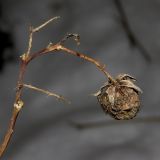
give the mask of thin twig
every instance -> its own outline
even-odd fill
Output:
[[[137,47],[144,58],[147,62],[151,62],[151,58],[150,55],[144,47],[137,38],[133,32],[131,28],[127,17],[121,1],[122,0],[114,0],[114,3],[116,7],[120,17],[120,21],[125,32],[127,36],[131,46],[136,47]]]
[[[50,19],[41,25],[35,28],[34,29],[31,25],[30,30],[29,41],[28,48],[26,53],[29,54],[30,54],[31,49],[32,47],[33,35],[34,33],[39,31],[47,25],[53,21],[61,17],[58,16],[56,17],[54,17]]]
[[[52,96],[57,98],[57,99],[67,103],[69,103],[71,102],[67,100],[67,99],[60,95],[54,93],[47,90],[42,89],[34,86],[32,85],[27,84],[23,84],[24,87],[37,91],[41,92],[48,95],[48,96]]]
[[[8,129],[0,146],[0,158],[1,158],[9,143],[9,141],[10,141],[14,131],[16,121],[19,114],[24,104],[22,100],[21,99],[22,92],[23,88],[24,75],[25,75],[26,68],[30,61],[30,51],[32,47],[32,41],[33,33],[36,32],[42,28],[55,19],[59,18],[57,17],[55,17],[45,23],[34,29],[30,27],[31,28],[29,38],[28,47],[27,52],[20,56],[20,66],[18,79],[16,88],[17,88],[16,92],[15,101],[13,106],[13,110],[9,125]]]
[[[19,112],[20,111],[16,108],[13,109],[12,117],[11,117],[9,126],[4,138],[2,143],[0,147],[0,157],[2,157],[2,155],[6,149],[7,146],[13,133],[15,125]]]
[[[85,54],[72,50],[61,45],[61,42],[56,44],[55,45],[51,44],[46,48],[41,50],[40,52],[33,53],[30,57],[29,61],[35,59],[33,58],[38,58],[36,57],[41,56],[47,54],[49,52],[53,52],[57,50],[58,51],[64,51],[72,55],[76,56],[85,60],[92,63],[92,64],[96,65],[96,66],[100,71],[104,73],[107,78],[108,79],[113,83],[115,83],[115,81],[113,77],[109,74],[110,73],[106,71],[105,66],[106,65],[102,64],[98,61],[90,57],[85,55]]]
[[[83,59],[87,61],[92,63],[97,66],[98,69],[103,72],[108,79],[112,82],[115,83],[115,81],[113,77],[105,70],[105,65],[102,64],[96,60],[90,57],[85,55],[85,54],[74,51],[63,46],[59,46],[59,49],[68,53],[74,55]]]
[[[45,55],[49,53],[49,52],[60,51],[64,51],[72,55],[76,56],[85,60],[92,63],[97,66],[98,69],[103,72],[108,79],[112,82],[115,83],[115,81],[112,77],[105,69],[105,65],[100,64],[98,61],[81,53],[74,51],[63,46],[62,45],[68,38],[72,37],[78,44],[79,42],[79,36],[75,34],[71,34],[58,43],[56,44],[50,44],[45,48],[39,51],[34,53],[30,53],[32,46],[33,33],[38,31],[44,27],[52,21],[60,17],[55,17],[46,22],[39,26],[35,28],[30,27],[30,32],[28,46],[27,52],[20,56],[20,64],[19,75],[17,83],[17,87],[14,105],[13,106],[13,110],[9,125],[8,129],[6,133],[2,143],[0,147],[0,156],[1,158],[3,154],[6,149],[11,138],[13,134],[15,126],[16,121],[19,114],[24,104],[21,98],[23,88],[26,87],[34,90],[39,91],[51,96],[55,96],[56,98],[67,101],[63,97],[45,90],[38,88],[34,86],[30,85],[24,83],[24,77],[26,70],[27,65],[34,59],[42,55]]]
[[[33,29],[30,25],[29,31],[30,30],[29,40],[28,45],[27,54],[31,54],[30,53],[32,47],[33,35]]]

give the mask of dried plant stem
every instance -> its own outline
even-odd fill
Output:
[[[53,21],[61,17],[58,16],[56,17],[54,17],[50,19],[41,25],[35,28],[31,27],[30,28],[29,42],[27,52],[27,54],[29,54],[31,50],[32,46],[33,37],[33,33],[40,31],[40,30]]]
[[[13,106],[13,110],[12,115],[11,117],[9,126],[4,138],[2,143],[0,147],[0,156],[1,158],[10,140],[13,133],[16,121],[19,113],[23,106],[23,102],[20,97],[21,97],[22,89],[22,87],[20,87],[20,84],[23,83],[23,79],[26,67],[26,64],[24,62],[23,60],[20,67],[19,77],[17,85],[17,88],[15,101]]]
[[[27,52],[20,56],[20,66],[19,75],[16,88],[17,88],[16,92],[15,101],[13,106],[13,110],[9,125],[8,129],[0,146],[0,158],[1,158],[8,145],[9,142],[13,134],[16,121],[19,114],[24,104],[21,98],[23,87],[24,81],[23,83],[24,77],[24,73],[25,75],[26,68],[30,61],[29,62],[30,57],[30,53],[29,55],[32,45],[32,39],[33,33],[38,31],[39,30],[43,27],[47,25],[47,24],[55,19],[57,19],[57,17],[53,18],[42,25],[34,29],[32,27],[32,31],[30,33],[29,39],[29,43]],[[63,97],[59,96],[60,99],[63,99]]]
[[[0,146],[0,158],[1,158],[8,145],[9,142],[13,134],[16,121],[19,114],[24,104],[22,100],[21,99],[22,91],[24,87],[38,91],[42,92],[50,96],[53,96],[61,100],[66,101],[66,100],[64,97],[39,88],[34,86],[30,85],[24,83],[24,78],[25,72],[30,61],[42,55],[45,55],[49,53],[49,52],[60,51],[64,51],[72,55],[76,56],[85,60],[92,63],[97,66],[98,69],[103,72],[108,79],[112,82],[115,83],[115,81],[112,77],[105,69],[105,65],[100,64],[98,61],[81,53],[77,52],[67,48],[62,45],[67,39],[72,37],[77,43],[78,45],[79,43],[79,35],[75,34],[70,34],[65,38],[63,40],[56,44],[50,44],[45,48],[39,51],[34,53],[29,53],[31,52],[33,37],[33,33],[37,32],[51,22],[60,17],[55,17],[35,28],[31,27],[30,28],[30,32],[28,46],[27,52],[20,56],[20,66],[19,75],[16,88],[17,88],[16,92],[15,101],[13,106],[13,110],[8,129],[4,137],[3,141]]]
[[[57,50],[58,51],[64,51],[72,55],[76,56],[85,60],[92,63],[92,64],[96,65],[96,66],[100,71],[104,73],[107,78],[113,83],[115,83],[115,81],[113,77],[105,70],[105,65],[102,64],[96,60],[90,57],[85,55],[85,54],[75,51],[65,47],[62,45],[60,44],[62,43],[58,43],[54,45],[52,45],[52,44],[47,47],[48,48],[43,49],[40,51],[36,53],[33,53],[30,57],[29,61],[32,60],[37,57],[40,56],[47,54],[48,52],[52,52]]]
[[[5,150],[9,142],[14,130],[16,120],[18,116],[19,112],[19,110],[18,110],[15,108],[14,108],[11,119],[10,118],[10,123],[8,129],[6,133],[2,144],[1,143],[0,152],[0,157],[1,157]]]
[[[59,48],[64,51],[65,51],[70,54],[74,55],[90,62],[96,65],[98,69],[104,73],[111,82],[115,82],[115,81],[111,75],[105,70],[105,65],[99,64],[101,63],[96,60],[90,57],[83,54],[69,49],[63,46],[60,46]]]
[[[52,96],[58,98],[56,99],[61,100],[65,102],[69,103],[71,102],[67,100],[67,99],[60,95],[54,93],[47,90],[42,89],[34,86],[32,85],[27,84],[23,84],[24,87],[31,89],[36,91],[41,92],[48,95],[48,96]]]

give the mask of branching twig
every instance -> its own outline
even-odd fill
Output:
[[[29,40],[28,48],[26,53],[29,54],[31,50],[32,46],[33,36],[34,33],[39,31],[47,25],[53,21],[61,17],[58,16],[56,17],[54,17],[50,19],[41,25],[35,28],[34,29],[31,25],[30,27],[30,31]]]
[[[113,83],[115,83],[115,80],[111,76],[105,69],[104,65],[100,64],[99,62],[94,59],[83,54],[72,50],[67,48],[62,45],[68,38],[73,37],[75,41],[79,44],[79,35],[75,34],[69,34],[57,44],[50,44],[45,48],[39,51],[34,53],[30,53],[31,51],[32,45],[33,33],[37,32],[44,27],[49,23],[58,18],[60,17],[55,17],[35,28],[31,27],[30,28],[30,32],[28,46],[27,52],[20,56],[20,64],[19,75],[17,83],[17,87],[14,105],[13,106],[13,110],[9,125],[9,127],[6,133],[2,143],[0,146],[0,156],[1,158],[3,154],[6,149],[9,142],[13,133],[16,121],[19,114],[24,104],[21,98],[23,88],[25,87],[39,91],[51,96],[55,96],[56,98],[67,101],[63,97],[45,90],[38,88],[34,86],[25,84],[24,81],[24,77],[27,66],[29,63],[31,61],[39,56],[48,54],[49,52],[58,51],[64,51],[70,54],[81,58],[96,65],[99,70],[103,72],[108,79]]]
[[[144,58],[147,62],[150,62],[151,60],[150,54],[148,53],[144,47],[136,37],[131,28],[129,24],[128,19],[125,13],[123,6],[121,2],[121,0],[114,0],[115,5],[118,11],[120,17],[120,21],[125,32],[127,36],[131,46],[136,47],[137,47]]]
[[[40,56],[47,54],[49,52],[58,51],[62,50],[60,51],[64,51],[72,55],[76,56],[85,60],[92,63],[97,66],[98,69],[103,72],[108,79],[113,83],[115,83],[115,81],[113,77],[105,70],[105,65],[102,64],[96,60],[90,57],[85,55],[85,54],[78,52],[72,50],[67,48],[62,45],[61,46],[61,42],[58,43],[54,45],[52,44],[48,44],[50,45],[46,48],[45,48],[38,52],[34,53],[30,56],[28,61],[32,60],[37,57]]]
[[[27,84],[23,84],[24,87],[31,89],[36,91],[41,92],[48,95],[48,96],[52,96],[57,98],[57,99],[67,103],[69,103],[71,102],[67,100],[67,99],[60,95],[54,93],[47,90],[42,89],[34,86],[32,85]]]

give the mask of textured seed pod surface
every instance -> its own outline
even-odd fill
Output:
[[[133,83],[135,80],[134,78],[126,74],[121,74],[117,76],[115,85],[114,83],[113,85],[111,82],[109,82],[104,86],[101,88],[97,95],[98,100],[102,107],[105,112],[106,113],[110,114],[112,117],[118,120],[126,120],[134,118],[138,112],[140,107],[140,104],[139,93],[142,92],[140,88]]]

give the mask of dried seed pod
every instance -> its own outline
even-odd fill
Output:
[[[126,120],[131,119],[136,116],[137,112],[139,111],[140,105],[139,93],[141,93],[142,92],[140,88],[133,83],[133,82],[137,80],[133,77],[127,74],[119,74],[115,80],[115,83],[109,82],[103,86],[97,94],[94,94],[97,96],[98,100],[102,107],[104,111],[104,112],[109,114],[114,118],[118,120]]]

